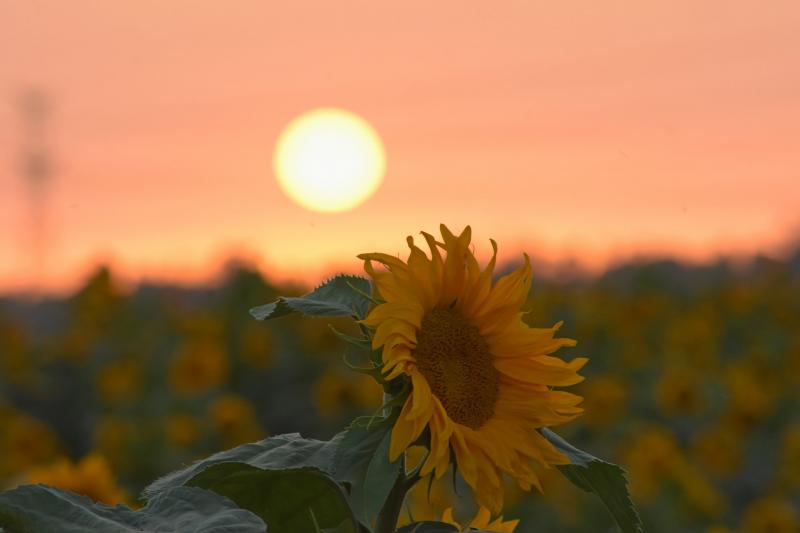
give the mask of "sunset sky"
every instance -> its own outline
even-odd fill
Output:
[[[800,233],[800,5],[797,1],[423,2],[292,2],[184,0],[1,0],[0,17],[0,293],[39,282],[50,288],[69,288],[97,261],[110,262],[126,278],[205,279],[229,254],[247,255],[276,277],[310,279],[336,268],[359,269],[355,254],[366,251],[400,252],[406,235],[436,230],[441,221],[455,228],[472,224],[479,252],[487,253],[489,236],[499,241],[503,258],[524,250],[534,255],[598,265],[640,253],[666,253],[700,260],[728,252],[770,249]],[[359,208],[340,214],[316,214],[293,203],[278,189],[271,166],[277,136],[293,117],[321,105],[345,108],[369,121],[384,141],[388,170],[381,189]],[[44,269],[34,269],[29,195],[18,169],[26,140],[18,100],[25,87],[42,88],[53,102],[47,134],[55,171],[46,193]]]

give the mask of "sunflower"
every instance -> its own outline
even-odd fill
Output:
[[[402,379],[410,383],[410,392],[391,431],[390,460],[395,460],[428,429],[429,433],[429,453],[419,473],[424,476],[432,472],[439,479],[447,470],[452,460],[474,492],[478,503],[496,513],[502,509],[504,473],[514,478],[524,490],[540,486],[533,465],[567,464],[567,460],[536,429],[568,422],[579,415],[581,397],[551,388],[576,384],[584,379],[577,373],[587,360],[579,357],[570,362],[548,355],[562,346],[574,346],[575,340],[553,337],[561,324],[548,328],[530,328],[522,319],[521,305],[526,301],[531,282],[531,265],[526,254],[522,267],[492,283],[498,245],[492,240],[493,256],[485,270],[481,270],[470,248],[471,230],[468,226],[458,237],[442,224],[442,242],[423,232],[430,251],[430,257],[408,237],[410,252],[407,262],[383,253],[361,254],[365,270],[373,280],[379,302],[362,323],[373,329],[373,349],[382,348],[383,373],[387,381]],[[373,262],[382,264],[386,269],[375,269]]]

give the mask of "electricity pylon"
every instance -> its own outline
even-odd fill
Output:
[[[45,93],[37,89],[29,89],[23,92],[19,100],[19,108],[22,120],[23,135],[20,171],[26,190],[30,218],[27,225],[28,234],[24,236],[24,254],[30,258],[30,273],[32,277],[32,287],[34,291],[40,288],[46,273],[48,248],[46,198],[47,189],[52,177],[52,162],[48,145],[47,130],[50,113],[50,103]]]

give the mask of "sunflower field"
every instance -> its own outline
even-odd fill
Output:
[[[394,298],[388,277],[396,257],[366,253],[367,275],[347,285],[368,299],[372,281],[384,299],[370,303],[360,322],[341,316],[300,316],[292,306],[309,287],[279,286],[245,265],[232,265],[218,285],[195,288],[147,284],[131,289],[121,286],[108,268],[100,268],[70,297],[35,300],[0,296],[0,488],[19,499],[0,504],[0,518],[9,533],[28,530],[14,513],[27,507],[23,486],[43,483],[60,505],[85,505],[67,494],[82,494],[106,509],[124,510],[143,531],[159,512],[153,500],[182,497],[205,510],[220,509],[218,531],[264,531],[257,515],[181,485],[200,459],[250,443],[263,454],[279,444],[301,454],[301,442],[327,442],[346,425],[353,435],[352,450],[386,436],[386,465],[402,459],[408,472],[427,481],[405,485],[391,518],[400,530],[408,524],[428,524],[408,531],[457,531],[471,526],[484,531],[589,532],[618,530],[612,506],[551,466],[576,461],[559,438],[486,429],[541,422],[577,448],[623,468],[645,532],[798,533],[800,521],[800,251],[780,259],[762,257],[697,266],[668,261],[622,264],[599,276],[538,277],[534,260],[532,289],[520,280],[530,278],[528,261],[473,273],[468,252],[462,288],[449,286],[452,275],[438,274],[439,288],[419,295],[419,309],[402,294]],[[222,485],[247,478],[254,491],[292,493],[299,483],[289,473],[325,490],[327,481],[313,468],[265,471],[236,462],[195,471],[191,482]],[[494,373],[484,356],[514,349],[533,330],[549,343],[546,374],[556,387],[526,388],[528,367]],[[521,282],[502,296],[518,307],[481,314],[476,304],[481,282],[499,294],[501,279]],[[455,342],[474,355],[469,372],[454,371],[450,361],[425,354],[446,352]],[[361,496],[354,515],[371,518],[379,532],[382,518],[369,491]],[[366,341],[366,350],[390,351],[377,375],[357,348]],[[484,333],[493,329],[506,332],[522,308],[519,338]],[[467,245],[443,231],[447,258]],[[535,392],[544,404],[524,404],[532,419],[519,419],[517,406]],[[427,411],[426,441],[409,413]],[[351,531],[321,524],[322,510],[309,531]],[[415,344],[403,345],[405,326],[416,323]],[[435,272],[438,242],[432,241],[428,268]],[[516,458],[541,457],[535,471]],[[365,475],[372,475],[383,467],[372,459]],[[385,486],[387,502],[402,483]],[[319,504],[327,512],[341,502]],[[435,529],[433,524],[453,524],[452,529]],[[483,333],[459,321],[464,316]],[[461,472],[447,468],[456,458]],[[223,529],[229,519],[239,529]],[[379,434],[370,433],[375,416]]]

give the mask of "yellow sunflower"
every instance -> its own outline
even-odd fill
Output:
[[[525,491],[539,484],[532,462],[545,466],[570,463],[566,456],[559,453],[536,429],[561,424],[579,416],[581,397],[551,388],[576,384],[583,379],[577,373],[587,360],[579,357],[570,362],[548,355],[563,346],[574,346],[574,340],[553,337],[561,323],[549,328],[531,328],[523,322],[520,308],[526,300],[531,285],[531,265],[526,254],[522,267],[492,283],[497,251],[496,242],[490,241],[495,253],[483,272],[470,248],[471,233],[470,226],[457,236],[441,225],[442,242],[423,232],[430,250],[430,258],[408,237],[410,253],[407,263],[383,252],[360,255],[383,303],[376,305],[362,323],[374,329],[373,348],[382,348],[383,370],[386,380],[407,379],[411,385],[410,392],[391,433],[390,458],[395,460],[429,428],[431,448],[420,473],[441,477],[449,467],[452,455],[464,479],[472,488],[478,503],[496,513],[503,507],[502,473],[512,476]],[[372,262],[383,264],[387,269],[376,270]]]

